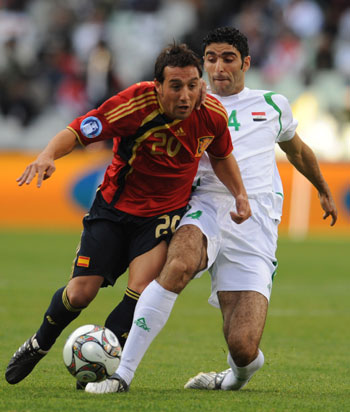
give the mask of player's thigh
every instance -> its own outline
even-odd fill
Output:
[[[255,291],[219,291],[218,296],[220,307],[223,315],[224,325],[224,331],[226,339],[233,341],[238,340],[246,344],[253,344],[257,347],[259,345],[265,324],[268,307],[268,301],[266,297],[260,293]]]
[[[203,269],[207,265],[206,244],[206,238],[197,226],[191,225],[185,225],[178,229],[173,237],[169,246],[165,265],[157,281],[166,289],[174,292],[175,293],[180,293],[197,272]]]
[[[216,258],[219,250],[220,242],[220,236],[219,232],[218,221],[221,217],[218,213],[218,206],[215,201],[215,196],[211,193],[200,192],[193,195],[189,204],[190,208],[181,220],[175,239],[177,243],[173,242],[174,251],[180,251],[182,255],[189,259],[191,258],[191,252],[193,257],[201,256],[200,270],[196,277],[199,277],[206,269],[212,265]],[[204,244],[205,249],[201,248]],[[196,231],[194,227],[199,228]],[[189,231],[186,234],[185,230]],[[188,229],[182,229],[186,227]]]
[[[177,230],[170,243],[169,248],[167,262],[176,260],[184,263],[187,272],[193,275],[207,266],[207,256],[206,252],[207,242],[206,238],[200,229],[196,225],[190,224],[186,225],[182,226]]]
[[[128,287],[134,291],[141,293],[147,285],[159,275],[165,263],[167,251],[168,247],[166,241],[162,241],[152,249],[147,252],[140,255],[133,259],[129,266],[129,274]]]
[[[218,307],[217,294],[218,291],[253,291],[261,293],[269,300],[276,271],[277,265],[275,254],[277,239],[277,225],[272,222],[271,219],[256,214],[251,218],[239,225],[237,225],[225,217],[219,222],[220,227],[221,239],[220,250],[214,263],[210,270],[212,281],[212,293],[208,302]]]
[[[129,280],[128,287],[136,292],[141,293],[146,286],[154,279],[158,276],[165,263],[167,253],[168,245],[175,230],[186,208],[181,208],[158,216],[143,218],[138,217],[130,218],[129,233],[130,242],[129,251]]]

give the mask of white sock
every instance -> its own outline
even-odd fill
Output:
[[[116,372],[130,385],[135,372],[145,353],[153,340],[165,325],[168,319],[178,294],[164,289],[158,282],[154,280],[147,286],[140,296],[135,309],[132,327],[130,331],[125,345],[123,350],[120,364]]]
[[[221,385],[221,390],[238,390],[242,388],[249,381],[256,371],[257,371],[263,366],[264,362],[264,356],[260,348],[258,355],[251,363],[244,367],[238,367],[234,362],[229,352],[227,362],[231,368],[232,372],[228,373],[225,377]]]

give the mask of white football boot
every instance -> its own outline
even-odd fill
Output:
[[[129,386],[127,384],[119,375],[115,373],[109,378],[101,382],[91,382],[86,385],[85,390],[87,392],[97,394],[113,393],[120,392],[126,392],[129,390]]]
[[[184,386],[185,389],[193,389],[216,390],[237,390],[241,389],[248,383],[250,379],[238,379],[233,373],[232,369],[228,367],[228,369],[218,373],[214,372],[210,372],[206,373],[202,372],[198,374],[194,377],[189,379],[189,380]],[[223,385],[224,378],[226,383]]]

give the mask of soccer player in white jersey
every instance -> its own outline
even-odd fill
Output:
[[[331,216],[331,227],[336,223],[337,210],[328,186],[322,175],[314,153],[300,138],[296,132],[297,122],[293,117],[289,103],[284,96],[263,90],[251,90],[245,86],[245,74],[251,66],[247,38],[235,28],[224,27],[211,31],[204,40],[204,67],[208,75],[210,90],[224,105],[229,115],[229,125],[235,153],[248,195],[252,211],[252,217],[238,225],[231,220],[228,212],[235,209],[234,201],[227,190],[215,176],[207,158],[202,158],[196,181],[196,189],[190,202],[191,208],[182,220],[179,227],[170,244],[166,263],[159,277],[144,290],[135,309],[134,322],[124,349],[120,366],[112,378],[100,383],[87,384],[86,391],[96,393],[118,392],[128,390],[136,369],[149,345],[165,324],[178,295],[193,277],[208,268],[212,279],[212,293],[208,301],[221,309],[223,316],[223,329],[228,348],[228,369],[222,372],[200,373],[186,383],[185,388],[204,389],[239,390],[250,380],[254,373],[263,366],[264,356],[259,346],[263,331],[277,262],[275,255],[277,244],[277,231],[282,211],[283,191],[275,160],[275,144],[278,143],[290,162],[312,183],[317,190],[325,218]]]

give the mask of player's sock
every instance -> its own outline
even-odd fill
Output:
[[[117,374],[123,378],[129,386],[130,385],[137,367],[154,338],[156,337],[166,323],[168,319],[178,294],[174,293],[163,288],[155,279],[146,288],[141,295],[135,309],[133,324],[124,348],[120,364],[117,370]]]
[[[221,385],[221,390],[236,390],[240,389],[247,384],[254,374],[258,370],[263,366],[264,362],[264,356],[260,348],[258,355],[251,363],[244,367],[238,367],[233,360],[230,353],[228,355],[228,362],[231,368],[233,373],[228,373],[225,377]]]
[[[105,326],[113,332],[117,337],[123,349],[128,335],[131,328],[135,307],[139,298],[140,294],[128,288],[127,288],[124,296],[122,301],[117,305],[107,318],[105,322]]]
[[[83,308],[76,308],[71,305],[68,299],[65,286],[56,291],[52,298],[51,302],[44,316],[44,319],[40,327],[36,333],[36,338],[39,345],[42,350],[49,350],[66,326],[78,316]]]

